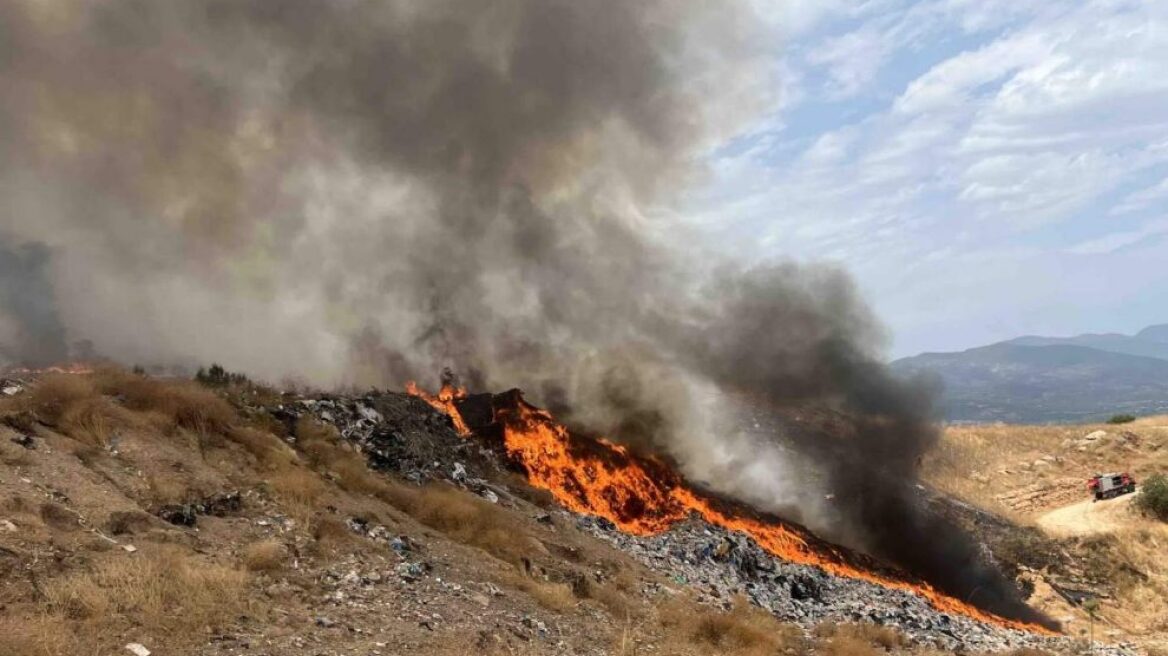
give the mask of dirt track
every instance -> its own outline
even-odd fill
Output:
[[[1096,501],[1089,499],[1053,510],[1039,517],[1036,522],[1044,531],[1055,537],[1065,537],[1079,535],[1088,535],[1113,531],[1133,521],[1134,517],[1130,511],[1130,504],[1135,495],[1128,494],[1112,499]]]

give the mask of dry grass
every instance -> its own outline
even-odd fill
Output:
[[[344,490],[357,494],[376,496],[388,493],[386,480],[370,470],[363,456],[349,445],[341,440],[335,429],[306,415],[298,421],[295,432],[298,448],[305,454],[312,465],[332,479]]]
[[[271,433],[249,427],[237,427],[230,430],[228,437],[234,442],[240,445],[254,457],[260,466],[270,469],[286,468],[298,460],[294,451],[278,437]]]
[[[821,656],[878,656],[882,653],[869,642],[859,638],[844,636],[839,636],[818,643],[816,653]]]
[[[516,572],[512,572],[502,577],[502,582],[509,587],[519,590],[525,593],[545,608],[558,612],[564,612],[576,606],[577,599],[570,584],[536,580]]]
[[[316,518],[312,524],[312,537],[318,543],[334,546],[353,542],[354,534],[345,521],[333,516],[326,515]]]
[[[39,615],[28,617],[0,617],[0,653],[4,656],[61,656],[65,654],[80,656],[100,653],[94,645],[83,646],[74,635],[69,623],[62,617],[51,615]]]
[[[772,656],[778,654],[806,654],[808,650],[807,641],[798,627],[780,622],[769,613],[753,606],[745,599],[738,599],[731,611],[719,612],[682,600],[675,600],[658,608],[658,622],[666,638],[666,653],[683,653],[687,651],[684,646],[689,645],[697,648],[697,653],[716,653],[731,656]]]
[[[640,616],[641,611],[629,598],[616,581],[604,583],[598,583],[587,576],[582,576],[574,581],[571,587],[572,592],[577,598],[593,600],[599,603],[615,618],[626,620]]]
[[[256,572],[272,572],[283,568],[287,561],[289,554],[288,550],[283,543],[273,539],[269,539],[252,543],[243,549],[242,561],[248,570]]]
[[[267,480],[273,492],[290,506],[293,514],[303,517],[311,515],[319,500],[326,490],[326,486],[318,474],[308,469],[301,467],[290,466],[276,471]]]
[[[158,380],[114,369],[106,369],[92,375],[92,384],[103,393],[120,397],[127,408],[143,412],[152,412],[165,419],[174,427],[186,429],[201,434],[224,434],[241,422],[238,415],[229,403],[213,392],[193,382],[183,381]]]
[[[110,437],[114,430],[131,424],[132,420],[125,411],[101,395],[99,390],[87,376],[63,374],[50,374],[41,377],[18,402],[20,409],[88,446],[104,448],[109,444]]]
[[[243,597],[249,578],[243,571],[214,564],[197,558],[176,546],[164,546],[149,551],[145,549],[132,557],[116,554],[85,571],[50,581],[43,587],[50,613],[86,624],[78,631],[97,631],[117,618],[156,635],[166,635],[171,645],[188,642],[205,629],[227,623],[247,608]]]
[[[1168,560],[1163,556],[1168,549],[1168,524],[1151,524],[1140,528],[1129,529],[1116,533],[1113,537],[1111,549],[1103,551],[1104,557],[1097,562],[1086,562],[1092,574],[1101,574],[1114,584],[1120,607],[1112,618],[1123,626],[1140,631],[1168,632]]]
[[[856,640],[863,642],[870,646],[880,648],[890,652],[908,646],[908,640],[901,632],[891,627],[873,624],[863,624],[851,623],[839,624],[828,622],[817,626],[814,633],[818,637],[833,640],[837,639]]]
[[[541,547],[516,517],[495,505],[470,494],[446,485],[436,484],[408,492],[402,491],[407,497],[402,509],[424,524],[441,531],[453,540],[479,548],[501,559],[514,564],[540,551]]]

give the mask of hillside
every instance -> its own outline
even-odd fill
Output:
[[[122,649],[131,644],[159,654],[707,654],[821,654],[839,656],[1003,650],[1019,646],[1070,649],[1074,643],[938,611],[919,595],[777,559],[743,536],[693,519],[659,535],[625,535],[606,522],[566,511],[525,483],[488,445],[457,435],[449,417],[414,396],[382,392],[353,396],[285,394],[246,383],[216,389],[111,371],[90,375],[55,375],[6,385],[0,413],[0,651],[5,656],[130,653]],[[1103,653],[1131,654],[1130,648],[1111,646]]]
[[[942,416],[949,421],[995,421],[1034,423],[1101,420],[1118,413],[1145,415],[1168,411],[1168,342],[1160,341],[1166,326],[1152,326],[1135,336],[1113,335],[1086,335],[1065,338],[1025,337],[955,353],[927,353],[894,361],[891,368],[904,375],[927,375],[940,382]]]
[[[1094,595],[1101,599],[1099,636],[1133,636],[1149,648],[1168,648],[1168,564],[1163,550],[1168,541],[1168,525],[1139,515],[1133,508],[1134,494],[1095,503],[1086,492],[1085,481],[1096,472],[1129,471],[1138,482],[1168,470],[1168,416],[1147,417],[1122,426],[1100,425],[1017,426],[996,424],[947,427],[937,448],[926,459],[922,466],[929,484],[977,510],[971,520],[1000,559],[1018,563],[1022,574],[1036,589],[1030,601],[1060,620],[1073,636],[1088,632],[1089,618],[1075,600]]]

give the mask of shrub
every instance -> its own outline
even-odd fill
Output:
[[[1130,423],[1136,420],[1136,416],[1129,414],[1117,414],[1110,417],[1107,421],[1108,424],[1121,424]]]
[[[195,381],[208,387],[225,387],[229,385],[243,385],[250,382],[246,375],[240,373],[230,372],[217,363],[213,363],[209,368],[205,369],[200,367],[195,376]]]
[[[60,424],[70,410],[85,402],[94,400],[98,393],[91,381],[86,376],[66,374],[49,374],[41,377],[31,389],[27,400],[28,408],[40,420],[50,425],[56,426]]]
[[[274,571],[282,568],[288,557],[288,550],[280,541],[269,539],[250,544],[244,549],[242,559],[245,566],[252,571],[263,572]]]
[[[1137,507],[1146,514],[1157,518],[1163,521],[1168,521],[1168,477],[1162,474],[1157,474],[1150,477],[1144,482],[1140,493],[1134,500]]]

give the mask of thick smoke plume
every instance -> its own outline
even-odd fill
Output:
[[[100,352],[131,364],[224,362],[265,379],[293,377],[316,383],[394,386],[453,367],[474,388],[520,387],[573,423],[671,456],[687,475],[714,489],[795,518],[826,534],[900,564],[959,595],[1015,617],[1025,613],[1000,575],[980,565],[973,543],[923,509],[914,490],[916,459],[932,442],[927,396],[888,377],[875,360],[881,333],[844,275],[831,269],[785,265],[743,272],[727,259],[669,246],[686,240],[667,208],[681,189],[702,183],[701,156],[769,106],[771,35],[759,32],[748,3],[665,0],[188,0],[11,0],[0,5],[0,191],[6,199],[0,223],[0,356],[36,362],[59,356],[67,340],[90,339]],[[744,412],[773,419],[805,413],[829,419],[741,429]]]

